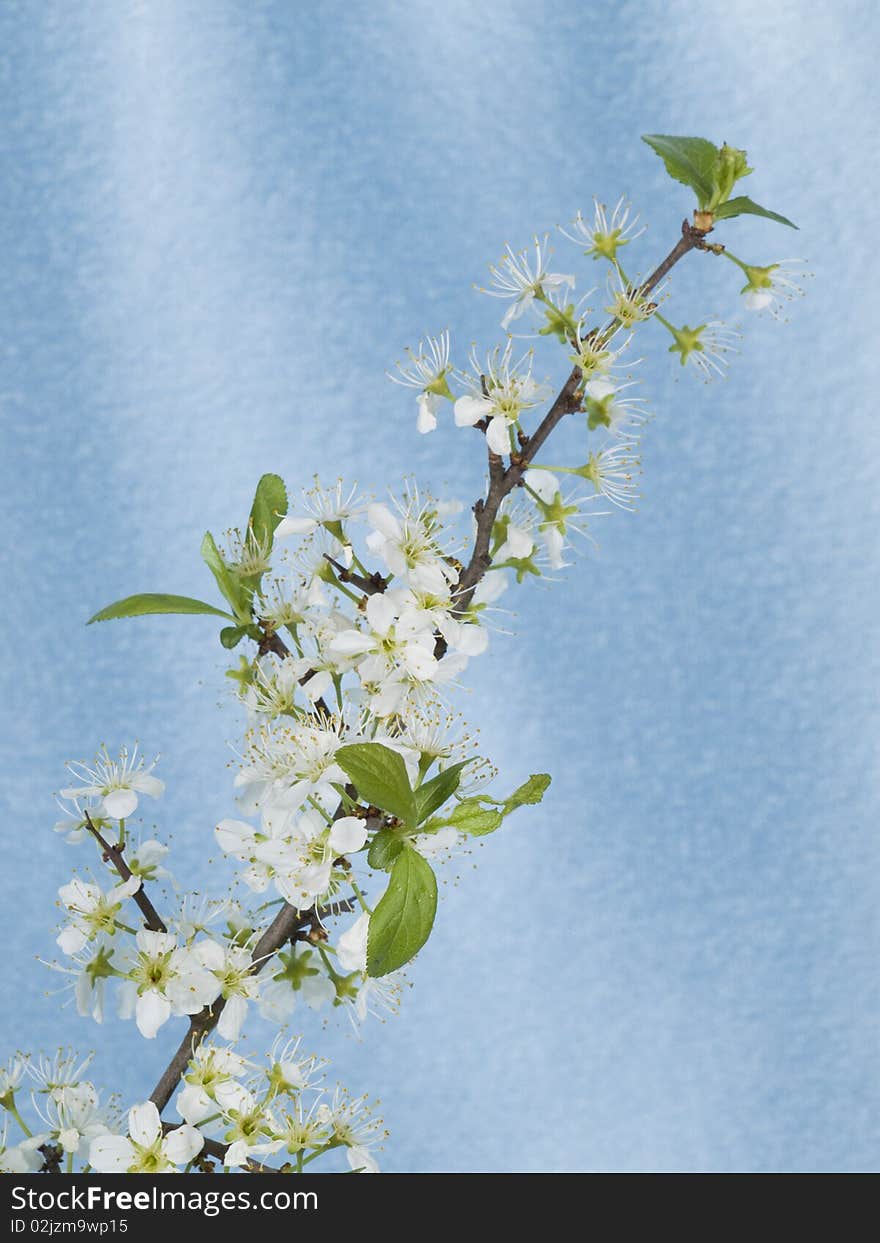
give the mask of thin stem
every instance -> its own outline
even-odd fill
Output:
[[[471,559],[461,572],[454,594],[456,603],[453,611],[458,616],[464,615],[471,603],[476,588],[491,564],[490,552],[492,529],[502,503],[512,490],[520,484],[526,471],[551,434],[566,415],[580,408],[581,401],[579,390],[582,378],[580,367],[575,366],[536,430],[526,441],[520,453],[511,457],[510,465],[505,470],[502,461],[489,454],[489,486],[486,496],[475,503],[476,532]],[[690,251],[704,247],[704,233],[685,220],[682,226],[682,236],[664,259],[636,291],[642,298],[653,291],[680,259]],[[605,345],[623,325],[614,318],[594,335]],[[435,645],[435,656],[442,656],[446,650],[446,642],[440,637]]]
[[[85,825],[102,848],[105,859],[111,862],[121,879],[126,882],[133,874],[123,856],[121,849],[108,843],[94,824],[88,812],[85,812]],[[148,930],[165,933],[167,928],[146,893],[143,881],[140,886],[131,897],[144,917],[145,925]]]
[[[534,434],[525,439],[520,452],[512,454],[506,469],[502,459],[487,448],[489,485],[486,495],[475,502],[476,533],[470,560],[460,573],[454,592],[454,614],[461,617],[469,608],[477,586],[491,565],[492,530],[502,502],[521,482],[526,471],[551,434],[566,415],[580,408],[581,369],[575,365]],[[189,1029],[160,1078],[150,1098],[161,1112],[169,1102],[195,1049],[216,1025],[226,1001],[220,998],[192,1018]],[[315,910],[300,913],[286,902],[263,933],[252,954],[252,973],[257,974],[272,955],[315,917]],[[643,297],[650,293],[685,254],[694,248],[705,249],[704,233],[684,220],[681,238],[637,291]],[[291,653],[275,632],[267,633],[260,646],[261,651],[273,651],[284,658]],[[362,582],[370,582],[374,592],[384,591],[390,580],[353,578],[349,570],[333,566],[363,591]],[[616,318],[596,334],[596,340],[610,340],[622,325]],[[352,909],[350,902],[337,902],[317,912],[318,918]],[[435,656],[440,657],[446,652],[446,641],[438,635],[435,645]],[[304,1159],[306,1164],[335,1143]],[[326,711],[323,701],[317,701],[316,709]],[[206,1140],[205,1150],[210,1152],[215,1145]],[[93,825],[88,826],[103,844]],[[301,684],[311,676],[310,670],[301,680]]]
[[[367,904],[363,895],[353,876],[349,875],[348,882],[355,894],[362,908],[368,915],[372,915],[372,910]]]
[[[32,1132],[21,1116],[16,1106],[13,1102],[5,1107],[27,1137],[32,1137]]]

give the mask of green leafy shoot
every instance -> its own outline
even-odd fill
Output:
[[[138,616],[162,614],[198,614],[215,615],[235,621],[231,614],[205,602],[188,597],[162,593],[141,593],[124,598],[102,609],[91,617],[87,624],[104,621]]]

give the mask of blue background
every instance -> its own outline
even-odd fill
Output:
[[[651,223],[634,261],[646,270],[672,243],[689,200],[639,139],[641,132],[702,133],[749,149],[754,197],[798,219],[799,235],[763,221],[733,221],[723,238],[752,261],[808,256],[817,275],[787,326],[753,318],[729,382],[706,388],[667,359],[659,327],[644,335],[651,404],[641,511],[603,524],[600,555],[585,555],[563,585],[523,590],[515,630],[475,665],[465,709],[510,785],[532,770],[555,773],[549,797],[488,842],[446,897],[401,1016],[357,1043],[341,1029],[304,1029],[351,1088],[380,1094],[392,1137],[383,1164],[395,1170],[869,1170],[878,1163],[877,528],[877,285],[870,214],[878,193],[873,125],[877,19],[863,3],[703,3],[379,3],[6,3],[0,13],[3,286],[0,307],[4,622],[0,1049],[51,1047],[61,1038],[101,1050],[96,1075],[134,1100],[148,1092],[178,1032],[144,1046],[131,1027],[60,1017],[32,955],[52,951],[52,902],[77,855],[50,832],[65,760],[139,737],[169,786],[155,821],[174,837],[178,878],[204,883],[213,822],[231,810],[228,742],[237,735],[212,622],[187,617],[84,628],[93,609],[133,590],[209,591],[198,540],[243,518],[258,474],[278,468],[292,486],[340,473],[379,490],[410,472],[465,499],[477,495],[481,467],[468,434],[415,435],[413,403],[382,374],[406,344],[450,324],[459,343],[496,341],[501,306],[471,292],[501,248],[627,190]],[[730,264],[697,255],[681,267],[669,313],[681,322],[737,313],[738,276]]]

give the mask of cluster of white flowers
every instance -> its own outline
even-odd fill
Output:
[[[272,1157],[294,1172],[331,1150],[345,1149],[351,1170],[373,1172],[384,1131],[364,1100],[323,1085],[319,1060],[299,1054],[299,1040],[278,1036],[262,1069],[237,1047],[253,1009],[276,1024],[288,1024],[299,1005],[346,1015],[355,1025],[398,1009],[406,980],[401,971],[429,934],[438,895],[433,871],[524,804],[538,802],[550,778],[537,774],[505,800],[485,791],[493,770],[447,707],[471,660],[487,650],[493,608],[512,584],[560,571],[595,517],[635,506],[640,442],[649,415],[632,373],[631,344],[645,324],[658,323],[673,336],[671,350],[704,379],[723,374],[738,336],[716,321],[678,329],[658,310],[667,290],[654,279],[631,282],[619,254],[643,233],[623,198],[611,211],[598,202],[590,219],[579,213],[562,236],[609,266],[604,326],[588,327],[586,296],[574,302],[575,275],[555,271],[547,236],[522,253],[508,247],[484,293],[510,302],[500,326],[533,319],[538,342],[559,341],[570,374],[548,415],[577,413],[584,444],[571,465],[543,462],[548,429],[537,413],[555,391],[536,371],[536,346],[516,356],[511,338],[456,368],[449,332],[425,339],[391,379],[416,391],[418,431],[435,431],[448,401],[454,425],[478,430],[484,437],[490,487],[465,530],[459,503],[438,501],[409,484],[399,496],[376,501],[342,484],[312,487],[289,513],[287,492],[277,475],[263,477],[248,525],[229,532],[222,552],[208,535],[202,552],[232,612],[220,638],[227,649],[254,640],[257,650],[228,672],[248,719],[233,778],[237,812],[215,825],[215,840],[236,874],[223,901],[167,892],[166,845],[155,837],[134,838],[131,823],[142,796],[159,799],[165,787],[135,747],[67,766],[74,780],[57,795],[65,816],[55,827],[70,844],[95,843],[103,872],[77,872],[57,890],[64,918],[56,940],[65,960],[47,964],[66,976],[79,1014],[102,1024],[111,1006],[149,1041],[175,1017],[195,1017],[191,1057],[175,1089],[180,1125],[169,1127],[152,1101],[132,1106],[125,1121],[85,1075],[89,1062],[63,1051],[51,1059],[15,1058],[0,1070],[0,1171],[27,1172],[78,1161],[100,1172],[162,1173],[217,1159],[225,1169],[254,1168]],[[746,307],[771,311],[799,291],[779,265],[755,268],[724,252],[747,274]],[[416,926],[399,938],[388,928],[398,868]],[[23,1120],[17,1095],[31,1081],[34,1126]],[[267,911],[278,906],[285,932],[267,942]],[[389,872],[388,890],[376,900],[371,888]],[[10,1122],[22,1131],[17,1143],[7,1142]]]

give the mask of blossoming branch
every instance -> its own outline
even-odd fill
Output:
[[[645,277],[630,256],[645,231],[626,200],[577,214],[558,239],[567,257],[557,260],[548,235],[490,265],[486,294],[503,302],[502,339],[463,358],[448,330],[426,337],[389,378],[414,392],[418,433],[466,429],[486,468],[486,489],[468,512],[413,485],[380,500],[342,483],[315,487],[292,506],[280,476],[262,476],[247,521],[221,541],[206,533],[200,551],[217,587],[217,602],[159,593],[133,595],[99,611],[92,622],[162,613],[217,616],[223,648],[245,652],[227,673],[246,721],[228,815],[212,834],[231,867],[214,898],[168,889],[167,844],[140,835],[132,824],[143,798],[159,799],[165,790],[153,760],[125,747],[70,766],[57,831],[91,857],[57,890],[64,918],[56,939],[61,958],[46,963],[72,993],[78,1015],[101,1024],[111,1011],[151,1044],[174,1034],[151,1097],[122,1107],[90,1078],[90,1059],[65,1048],[50,1056],[17,1054],[0,1071],[0,1170],[9,1172],[213,1170],[298,1172],[345,1157],[351,1171],[375,1172],[386,1133],[367,1098],[327,1084],[325,1063],[302,1046],[311,1011],[342,1015],[358,1028],[401,1005],[406,975],[435,925],[438,870],[513,814],[542,801],[551,777],[536,773],[507,793],[452,706],[470,661],[485,652],[506,592],[529,579],[561,573],[598,518],[633,508],[638,489],[640,444],[649,410],[632,372],[636,339],[649,331],[668,334],[670,352],[703,381],[725,374],[739,333],[712,319],[691,327],[670,319],[671,272],[689,254],[723,258],[741,270],[744,309],[777,316],[800,290],[789,264],[750,264],[732,253],[715,229],[746,213],[791,226],[791,222],[732,190],[751,171],[743,151],[697,138],[645,137],[673,178],[695,192],[696,206],[665,258]],[[549,441],[560,424],[574,419],[580,429],[575,457],[554,463]],[[247,1044],[248,1021],[256,1010],[280,1030],[267,1050]],[[569,374],[555,395],[544,375],[543,351],[562,350]],[[604,289],[580,295],[581,269],[605,268]]]

